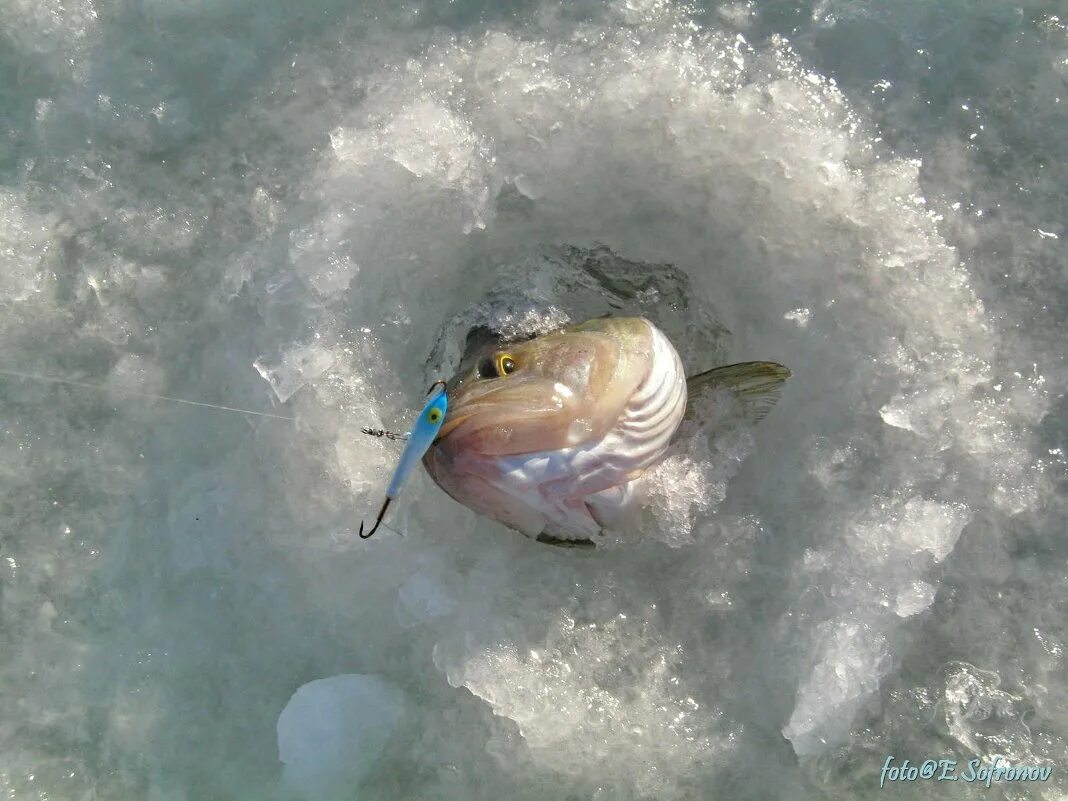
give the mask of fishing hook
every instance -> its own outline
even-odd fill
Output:
[[[381,523],[385,513],[392,499],[393,498],[387,497],[384,502],[378,514],[376,521],[370,531],[365,534],[364,531],[364,523],[362,520],[358,535],[360,538],[365,539],[370,538],[375,532]]]

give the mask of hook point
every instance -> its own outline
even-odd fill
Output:
[[[392,499],[387,496],[379,512],[375,522],[370,531],[365,534],[364,531],[364,523],[362,520],[358,536],[362,539],[367,539],[374,535],[377,530]]]

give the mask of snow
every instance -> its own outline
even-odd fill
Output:
[[[0,373],[0,729],[0,792],[11,798],[272,798],[283,792],[359,798],[851,798],[872,795],[884,758],[1007,758],[1057,766],[1049,782],[1012,791],[1063,796],[1068,737],[1066,519],[1068,427],[1064,224],[1068,161],[1068,23],[1039,2],[744,2],[424,3],[216,0],[11,2],[0,6],[0,369],[79,383],[55,383]],[[691,373],[732,361],[777,360],[794,372],[777,407],[760,425],[684,434],[654,476],[638,533],[590,554],[544,547],[468,511],[416,474],[371,541],[355,534],[376,512],[401,444],[360,434],[362,426],[406,431],[431,380],[451,371],[473,326],[526,335],[606,312],[650,315],[670,334]],[[282,419],[168,402],[165,396],[278,415]],[[944,786],[918,783],[915,797],[942,797]]]
[[[353,791],[369,776],[385,749],[390,736],[404,717],[406,701],[402,692],[382,677],[350,674],[334,676],[310,682],[299,687],[278,717],[277,732],[279,760],[283,763],[282,783],[298,797],[312,799],[340,796],[353,797]]]

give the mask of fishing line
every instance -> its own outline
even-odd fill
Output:
[[[294,422],[295,418],[286,416],[243,409],[222,405],[177,398],[130,390],[103,386],[70,379],[63,379],[26,373],[18,371],[0,368],[0,375],[49,383],[74,386],[105,392],[115,392],[126,395],[214,409]]]

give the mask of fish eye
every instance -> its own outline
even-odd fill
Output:
[[[502,353],[495,356],[488,356],[479,361],[477,372],[479,378],[487,379],[503,377],[512,373],[517,369],[517,363],[512,355],[506,353]]]
[[[497,374],[500,376],[508,375],[515,371],[516,367],[517,366],[513,357],[509,354],[498,354],[496,361]]]

